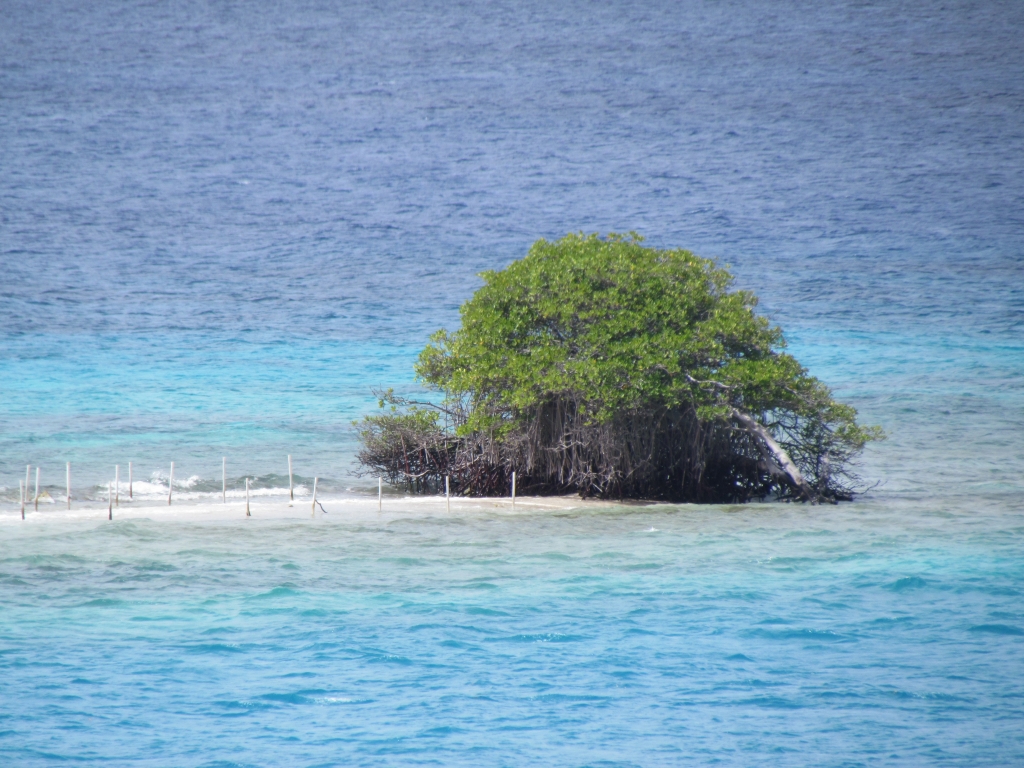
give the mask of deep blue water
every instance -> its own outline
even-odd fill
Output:
[[[442,764],[999,764],[1022,762],[1024,486],[1024,7],[1017,3],[464,3],[33,3],[8,0],[0,12],[0,757],[16,765],[75,759],[124,763],[283,765],[431,762]],[[281,486],[290,453],[302,478],[319,475],[336,499],[365,487],[354,475],[352,420],[373,407],[373,385],[416,391],[410,366],[432,329],[454,326],[483,269],[501,268],[539,239],[577,231],[641,231],[654,246],[686,247],[731,265],[738,286],[755,290],[800,360],[890,436],[866,452],[861,472],[877,488],[844,508],[624,508],[552,517],[477,514],[466,521],[398,514],[381,521],[186,524],[155,520],[97,525],[16,514],[17,482],[31,463],[58,501],[68,460],[80,504],[96,504],[116,465],[133,461],[137,479],[165,478],[169,461],[196,496],[217,490],[222,455],[234,486],[247,474]]]

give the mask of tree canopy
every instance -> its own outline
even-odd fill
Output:
[[[585,495],[703,501],[739,501],[772,495],[816,501],[850,498],[855,481],[849,462],[880,430],[857,425],[855,409],[834,400],[828,387],[808,373],[786,350],[782,331],[756,312],[757,298],[748,291],[731,290],[732,276],[717,264],[687,251],[646,248],[637,234],[606,236],[572,234],[553,242],[538,240],[526,256],[502,270],[483,273],[484,284],[462,308],[460,329],[435,333],[419,358],[415,371],[422,382],[445,397],[440,405],[414,403],[383,394],[394,410],[364,420],[362,463],[369,469],[387,469],[382,459],[398,433],[404,458],[388,461],[407,464],[410,450],[416,453],[417,471],[391,466],[390,480],[417,478],[425,489],[445,474],[453,475],[461,493],[500,492],[507,473],[517,471],[524,487],[539,492],[577,491]]]

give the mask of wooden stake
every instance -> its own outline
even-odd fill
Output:
[[[174,467],[174,463],[172,460],[170,467],[169,483],[168,496],[168,505],[171,505],[172,497],[173,483]]]
[[[446,508],[448,513],[450,513],[450,488],[449,477],[447,474],[445,477],[445,488]]]
[[[249,479],[247,476],[245,479],[246,503],[246,516],[251,516],[249,504]]]
[[[115,495],[115,505],[119,506],[119,465],[115,465],[115,483],[114,487]]]
[[[37,465],[36,470],[34,503],[35,507],[35,511],[38,511],[39,495],[39,489],[40,469]]]
[[[382,510],[382,479],[379,475],[378,480],[378,511],[381,512]]]
[[[513,510],[515,506],[516,490],[516,474],[513,470],[512,477],[512,483],[511,492],[512,504]]]
[[[67,461],[66,472],[67,498],[67,509],[70,510],[71,508],[71,463]]]
[[[26,475],[24,485],[24,496],[26,500],[28,494],[30,483],[30,475],[31,465],[27,465],[26,470]]]
[[[226,457],[222,457],[222,503],[226,503]]]
[[[113,505],[112,498],[113,498],[111,485],[108,481],[108,520],[112,520],[112,509]]]
[[[313,492],[312,509],[312,514],[311,516],[315,518],[317,486],[318,479],[315,475],[314,480]]]
[[[288,454],[288,463],[289,483],[290,501],[294,501],[293,481],[292,462],[292,456]]]
[[[19,492],[21,512],[21,516],[22,520],[25,520],[25,490],[23,482],[19,478]]]
[[[130,460],[128,463],[129,491],[129,499],[132,500],[133,498],[133,482],[132,467],[132,463]]]

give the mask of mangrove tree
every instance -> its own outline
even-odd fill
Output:
[[[787,353],[783,331],[755,311],[757,299],[750,291],[732,290],[732,275],[716,263],[685,250],[650,249],[633,233],[607,236],[572,234],[556,241],[538,240],[526,255],[502,270],[483,273],[484,285],[462,306],[460,328],[435,332],[416,363],[417,378],[437,396],[414,402],[389,390],[377,392],[382,410],[358,423],[362,447],[358,457],[363,471],[422,492],[440,491],[449,476],[453,494],[506,496],[512,471],[517,473],[519,492],[720,503],[771,497],[816,502],[851,498],[859,482],[850,464],[867,441],[881,437],[879,429],[858,425],[854,408],[835,400],[830,390]]]

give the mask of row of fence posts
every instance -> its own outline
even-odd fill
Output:
[[[108,519],[112,520],[112,513],[114,506],[119,506],[120,482],[120,465],[115,465],[115,479],[113,485],[108,481]],[[19,494],[22,520],[25,520],[25,506],[27,502],[31,472],[31,465],[27,465],[25,481],[19,480]],[[67,510],[71,510],[71,462],[66,463]],[[175,462],[171,461],[169,474],[167,504],[171,506],[173,498],[173,485]],[[294,489],[292,456],[288,454],[289,493],[290,501],[294,501]],[[40,467],[36,466],[34,505],[35,511],[38,511],[39,496]],[[222,503],[226,503],[226,457],[222,457]],[[128,483],[129,499],[133,499],[133,463],[128,461]],[[247,475],[245,479],[246,503],[246,515],[251,517],[250,504],[250,479]],[[314,477],[314,517],[315,513],[317,478]]]
[[[108,482],[108,508],[119,504],[120,482],[120,465],[115,465],[115,480],[113,486]],[[31,465],[26,466],[26,477],[24,481],[19,480],[19,486],[22,520],[25,516],[25,506],[28,501],[28,494],[30,486]],[[67,509],[71,509],[72,494],[71,490],[71,462],[66,462],[66,495]],[[34,510],[38,511],[40,496],[40,467],[36,465],[34,496]],[[133,467],[132,462],[128,462],[128,481],[129,499],[133,498]]]
[[[119,506],[120,484],[120,465],[115,465],[115,479],[112,485],[108,481],[108,507]],[[24,507],[28,500],[28,495],[31,465],[26,465],[26,481],[19,480],[19,487],[22,510],[22,516],[24,519]],[[66,478],[67,508],[71,510],[71,462],[66,463]],[[175,462],[171,461],[169,474],[167,504],[171,506],[173,497],[173,485]],[[36,466],[34,509],[38,511],[39,497],[40,466]],[[226,457],[222,457],[222,502],[226,504]],[[128,461],[128,487],[129,499],[133,499],[133,462]],[[292,466],[292,456],[288,455],[290,499],[294,500]],[[246,477],[247,491],[249,478]]]
[[[115,465],[115,479],[113,484],[108,482],[108,519],[112,520],[113,506],[119,506],[120,482],[120,465]],[[27,464],[25,481],[19,481],[21,516],[25,520],[25,506],[28,499],[29,484],[32,466]],[[288,454],[289,494],[290,503],[294,501],[294,492],[292,456]],[[71,462],[66,463],[67,509],[71,510]],[[172,460],[170,464],[167,504],[172,505],[174,469],[175,464]],[[251,517],[250,504],[250,478],[245,476],[246,517]],[[222,503],[226,503],[226,457],[222,457]],[[40,469],[37,465],[35,480],[34,509],[38,512]],[[133,464],[128,461],[128,485],[129,499],[133,499]],[[445,475],[445,491],[446,511],[450,514],[450,476]],[[512,472],[511,489],[511,502],[514,510],[516,498],[516,472]],[[315,517],[318,477],[314,477],[312,500],[312,516]],[[383,480],[378,476],[378,512],[382,512]]]

